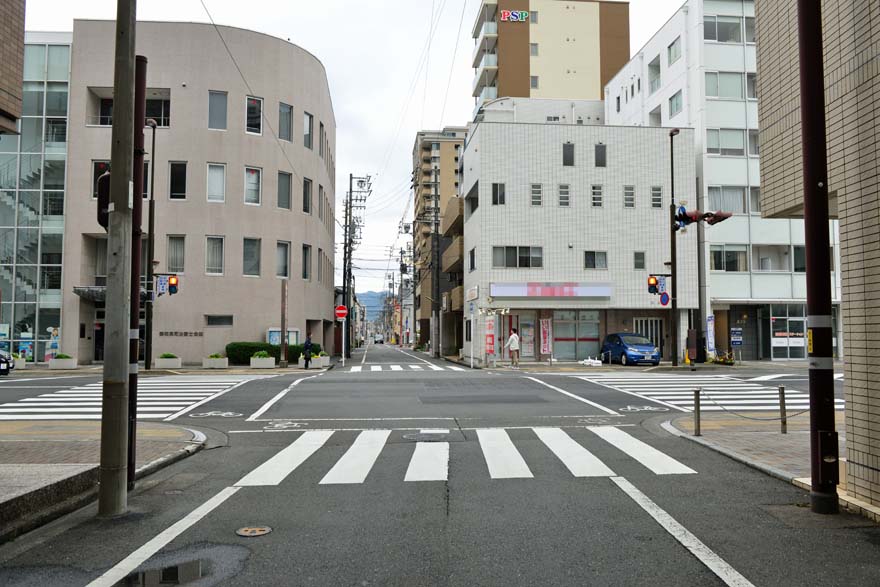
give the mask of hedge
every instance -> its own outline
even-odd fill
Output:
[[[232,365],[250,365],[250,359],[254,353],[261,351],[265,351],[276,360],[276,362],[280,360],[280,346],[267,343],[257,342],[231,342],[226,347],[226,355]],[[303,345],[288,345],[288,363],[297,363],[303,352]],[[321,346],[316,343],[312,343],[312,354],[317,354],[321,352]]]

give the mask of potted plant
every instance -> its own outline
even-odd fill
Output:
[[[228,368],[228,358],[218,353],[214,353],[203,359],[202,364],[203,368],[208,369],[224,369]]]
[[[275,367],[275,359],[266,351],[258,351],[253,354],[250,359],[250,367],[257,369],[271,369]]]
[[[163,353],[155,360],[155,367],[158,369],[179,369],[182,365],[182,360],[173,353]]]
[[[77,360],[69,355],[63,353],[59,353],[49,360],[49,370],[69,370],[77,368]]]
[[[322,351],[318,354],[318,359],[320,367],[325,368],[329,367],[330,361],[330,356],[326,352]]]
[[[26,357],[20,354],[14,353],[13,352],[12,357],[14,361],[14,368],[17,370],[21,370],[25,369],[27,365],[27,361]]]

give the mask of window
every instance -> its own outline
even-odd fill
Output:
[[[320,283],[323,281],[324,267],[324,256],[322,248],[318,248],[317,263],[317,282]]]
[[[146,119],[154,119],[159,127],[170,127],[170,99],[146,99],[145,108],[145,113]]]
[[[653,186],[651,189],[651,204],[652,208],[662,208],[662,187],[658,186]]]
[[[753,214],[760,214],[761,210],[760,187],[749,187],[750,195],[750,212]]]
[[[290,242],[278,241],[276,244],[276,277],[288,278],[290,274],[289,272],[290,258]]]
[[[793,262],[794,266],[793,268],[794,272],[806,273],[806,265],[805,246],[793,246]]]
[[[92,185],[93,189],[92,194],[92,198],[97,198],[98,192],[98,178],[106,172],[110,170],[110,161],[92,161]],[[14,194],[13,196],[13,205],[14,203]],[[14,188],[14,183],[12,185]]]
[[[261,243],[261,239],[243,238],[243,275],[260,277]]]
[[[756,43],[755,26],[755,17],[744,17],[745,39],[745,43]]]
[[[306,148],[313,149],[313,115],[309,114],[308,112],[304,112],[303,121],[304,126],[303,143]]]
[[[277,206],[280,208],[290,210],[291,208],[291,199],[292,177],[291,173],[282,172],[278,172]]]
[[[536,43],[530,43],[530,56],[537,56],[539,55],[538,44]]]
[[[257,97],[247,96],[246,101],[246,132],[253,134],[262,134],[262,114],[263,100]]]
[[[233,326],[233,315],[205,315],[205,323],[206,327],[229,327]]]
[[[748,136],[749,156],[759,156],[759,131],[750,129],[748,132]]]
[[[602,144],[596,144],[595,147],[595,167],[606,167],[607,156],[606,145]]]
[[[635,208],[635,190],[634,186],[624,186],[623,191],[623,200],[625,208]]]
[[[648,69],[650,94],[652,94],[660,88],[661,84],[661,76],[660,55],[657,55],[649,64]]]
[[[716,16],[717,37],[716,41],[723,43],[738,43],[742,42],[742,20],[738,17],[728,17]]]
[[[570,143],[564,143],[563,146],[563,166],[574,166],[574,144]]]
[[[311,280],[311,246],[303,243],[302,248],[302,279],[307,280]]]
[[[280,140],[291,141],[292,139],[292,115],[293,109],[290,105],[283,103],[279,103],[279,128],[278,135]]]
[[[584,269],[607,269],[607,253],[602,251],[585,251],[584,256]]]
[[[591,203],[592,207],[603,207],[603,185],[591,185]]]
[[[616,99],[616,112],[618,112],[619,114],[621,107],[620,96],[617,96]]]
[[[668,65],[671,65],[677,61],[681,56],[681,38],[679,35],[667,48]]]
[[[208,129],[227,130],[227,93],[219,91],[209,91],[208,120]]]
[[[530,15],[529,17],[531,24],[537,24],[538,22],[538,11],[530,11]]]
[[[543,251],[542,247],[516,246],[508,246],[504,247],[493,247],[493,268],[543,268]]]
[[[757,99],[757,88],[756,73],[746,73],[746,97],[749,99]]]
[[[474,271],[476,268],[476,249],[472,248],[468,254],[468,265],[469,271]]]
[[[307,214],[311,214],[312,208],[312,180],[305,178],[303,179],[302,202],[302,211]]]
[[[219,164],[209,163],[207,166],[207,201],[212,202],[225,202],[225,174],[226,168],[225,164]]]
[[[567,184],[559,184],[559,191],[558,195],[559,199],[559,207],[570,207],[570,186]]]
[[[707,153],[731,156],[741,156],[745,155],[745,140],[743,130],[735,129],[707,129]]]
[[[319,184],[318,199],[318,212],[319,220],[324,220],[324,201],[325,199],[324,194],[324,190],[323,186]]]
[[[673,117],[680,113],[682,109],[682,91],[680,90],[673,95],[673,96],[669,98],[669,118]]]
[[[319,125],[319,156],[324,159],[326,141],[324,124],[321,122]]]
[[[531,206],[542,206],[543,202],[542,184],[531,184]]]
[[[185,236],[168,235],[167,240],[166,267],[168,272],[175,273],[183,273],[185,268]]]
[[[737,214],[742,214],[746,212],[745,203],[745,196],[746,188],[737,186],[709,186],[708,190],[709,202],[709,208],[714,211],[720,210],[730,212]]]
[[[244,200],[246,204],[256,205],[260,205],[261,201],[261,169],[252,167],[245,167],[245,189]]]
[[[645,270],[645,252],[634,252],[634,270]]]
[[[492,183],[492,205],[505,205],[505,184],[501,183]]]
[[[465,320],[465,325],[464,342],[470,342],[472,338],[472,320]]]
[[[539,87],[539,80],[538,76],[530,76],[530,88],[533,89],[538,89]]]
[[[708,72],[705,74],[706,96],[710,97],[736,99],[743,99],[743,94],[742,73],[720,72]]]
[[[206,273],[213,275],[222,275],[224,271],[224,237],[220,236],[208,236],[206,239]]]
[[[710,248],[710,270],[715,271],[738,272],[748,272],[748,249],[747,245],[712,245]]]
[[[169,195],[170,199],[186,199],[187,162],[169,162],[170,172],[170,178]]]

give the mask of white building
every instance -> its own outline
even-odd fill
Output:
[[[622,125],[691,127],[693,132],[699,201],[688,208],[731,211],[736,215],[724,223],[706,229],[702,250],[707,286],[702,289],[704,313],[714,316],[716,348],[723,353],[730,348],[730,328],[742,328],[744,359],[796,359],[805,358],[805,281],[804,226],[801,220],[761,218],[760,203],[758,123],[754,2],[750,0],[688,0],[605,87],[606,120],[609,124]],[[842,353],[842,342],[837,315],[841,288],[839,273],[831,274],[835,314],[836,349]],[[834,268],[840,267],[838,224],[834,220],[830,226]]]
[[[463,356],[474,356],[478,364],[486,362],[486,334],[493,335],[499,361],[508,357],[501,349],[512,327],[521,333],[523,360],[573,360],[599,356],[602,339],[610,333],[636,330],[651,337],[669,358],[669,308],[662,307],[659,296],[648,294],[648,275],[668,273],[670,180],[669,129],[603,126],[601,101],[546,100],[503,98],[488,103],[470,130],[463,157],[465,332]],[[684,340],[691,310],[697,306],[696,266],[696,232],[678,235],[680,340]],[[695,181],[692,131],[684,128],[676,139],[675,178],[679,196],[693,200]],[[542,333],[549,334],[543,346]]]

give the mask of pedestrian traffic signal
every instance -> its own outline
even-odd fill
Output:
[[[698,222],[703,219],[703,213],[698,210],[688,211],[681,207],[678,211],[675,217],[676,224],[673,229],[677,230],[695,222]]]
[[[653,275],[648,277],[648,291],[650,294],[659,295],[659,281],[657,277]]]
[[[708,225],[713,225],[723,221],[731,217],[733,213],[720,211],[717,211],[713,213],[707,213],[704,217]]]
[[[179,279],[176,275],[173,275],[168,277],[168,293],[171,295],[178,293]]]

